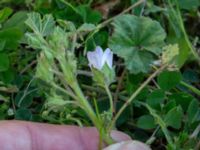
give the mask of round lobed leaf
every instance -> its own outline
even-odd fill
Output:
[[[124,58],[127,69],[134,73],[144,72],[144,73],[148,72],[150,68],[150,64],[154,61],[154,55],[158,55],[162,52],[162,48],[166,34],[164,30],[158,22],[146,17],[139,17],[131,15],[121,15],[114,20],[113,24],[114,28],[114,32],[112,36],[110,37],[109,42],[109,46],[113,51],[116,54],[120,57]]]

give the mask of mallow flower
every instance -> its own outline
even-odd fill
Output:
[[[89,62],[89,65],[91,69],[93,74],[93,78],[96,83],[97,83],[101,86],[103,86],[107,85],[107,86],[113,82],[115,78],[115,73],[113,65],[113,52],[108,48],[103,52],[102,48],[99,46],[97,46],[95,50],[95,51],[87,53],[87,57]]]
[[[96,51],[90,52],[87,53],[87,57],[89,62],[89,66],[92,68],[93,67],[99,70],[102,70],[103,67],[106,63],[110,69],[112,69],[113,61],[113,52],[108,48],[103,52],[102,48],[99,46],[97,46],[95,50]]]

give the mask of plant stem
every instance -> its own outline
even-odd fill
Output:
[[[106,131],[108,130],[105,130],[101,121],[95,113],[92,108],[88,101],[85,97],[77,82],[78,81],[74,82],[73,81],[73,85],[72,83],[71,86],[74,91],[79,99],[80,100],[78,100],[80,104],[87,114],[92,121],[94,125],[95,125],[102,137],[104,141],[108,144],[112,144],[113,142],[112,138],[110,137],[109,132]]]
[[[75,12],[78,14],[80,14],[76,8],[71,4],[68,2],[64,0],[60,0],[61,2],[68,6]]]
[[[196,138],[198,135],[200,131],[200,124],[199,124],[190,136],[190,138]]]
[[[139,1],[135,3],[123,11],[117,15],[113,17],[109,18],[111,19],[106,20],[98,25],[87,37],[85,41],[84,40],[83,44],[87,43],[87,42],[90,38],[94,36],[94,34],[98,32],[101,28],[105,27],[106,25],[112,21],[117,17],[121,15],[126,13],[132,9],[145,2],[147,0],[139,0]],[[84,56],[85,54],[87,52],[84,52]],[[64,0],[60,0],[62,1]]]
[[[86,98],[85,97],[79,85],[77,80],[76,79],[73,75],[70,75],[65,71],[66,68],[63,69],[64,74],[68,74],[69,76],[66,76],[66,78],[69,78],[70,76],[70,84],[68,85],[72,88],[73,92],[66,90],[55,84],[51,85],[54,87],[70,96],[74,98],[82,109],[83,109],[91,120],[92,122],[96,127],[103,138],[104,141],[109,144],[113,143],[113,141],[111,137],[108,134],[107,130],[104,129],[103,124],[101,120],[98,115],[96,115],[93,109]],[[69,79],[66,79],[66,82],[69,81]],[[60,66],[63,67],[65,66]]]
[[[185,39],[189,48],[190,48],[190,50],[194,56],[195,58],[198,62],[199,64],[200,62],[200,56],[199,58],[198,54],[193,47],[189,39],[184,26],[181,14],[179,8],[178,9],[178,16],[180,23],[181,28]]]
[[[146,0],[140,0],[138,1],[123,11],[115,16],[110,18],[110,19],[107,20],[101,23],[97,26],[99,29],[103,27],[112,21],[117,17],[128,12],[139,5],[143,3],[145,3]]]
[[[146,141],[146,144],[150,145],[154,142],[156,138],[155,137],[156,132],[157,133],[160,128],[160,126],[157,126],[157,127],[154,131],[150,138]]]
[[[118,94],[120,91],[124,77],[126,73],[126,69],[124,69],[118,80],[118,82],[116,90],[114,95],[114,99],[113,103],[114,107],[114,113],[116,113],[116,110],[118,98]]]
[[[76,122],[79,127],[83,127],[83,125],[80,120],[71,116],[68,118],[66,118],[75,122]]]
[[[106,85],[105,84],[105,89],[108,95],[110,104],[110,113],[113,114],[114,108],[112,95],[108,86]]]
[[[52,84],[51,85],[51,86],[62,92],[76,100],[78,99],[75,95],[67,90],[66,90],[54,83]]]
[[[166,64],[162,66],[157,70],[143,83],[131,96],[124,104],[117,113],[115,117],[113,119],[109,127],[109,131],[113,128],[115,123],[121,114],[125,109],[134,99],[143,89],[144,87],[148,85],[149,82],[163,70],[167,67],[167,64]]]
[[[71,86],[77,96],[79,100],[78,100],[83,109],[84,109],[94,124],[99,130],[101,128],[101,124],[97,118],[97,117],[94,112],[88,101],[83,94],[83,93],[79,86],[77,82],[74,82]]]
[[[180,84],[186,87],[190,90],[196,94],[200,96],[200,90],[189,84],[183,81],[179,82],[182,83]]]
[[[168,0],[168,2],[170,9],[172,9],[174,11],[173,15],[175,16],[180,28],[180,31],[181,29],[183,35],[188,47],[196,60],[197,60],[199,65],[200,65],[200,57],[199,57],[197,52],[195,50],[190,41],[185,29],[183,20],[181,14],[178,2],[179,1],[175,0],[176,8],[176,10],[173,8],[171,0]]]

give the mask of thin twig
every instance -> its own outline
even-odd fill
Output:
[[[180,84],[184,86],[194,93],[198,95],[199,97],[200,95],[200,90],[197,88],[187,83],[188,82],[181,81]]]
[[[152,80],[155,86],[159,89],[162,89],[160,87],[155,80],[154,78],[153,80]]]
[[[64,0],[60,0],[60,1],[69,7],[75,12],[78,14],[80,14],[78,10],[70,3]]]
[[[117,15],[105,21],[98,25],[101,29],[103,27],[112,21],[119,16],[128,12],[139,5],[145,2],[145,0],[139,0],[139,1],[135,3],[123,11]]]
[[[197,136],[200,132],[200,123],[193,132],[190,137],[191,138],[196,138]]]
[[[77,70],[77,74],[80,75],[84,75],[90,77],[94,76],[93,75],[91,72],[83,70]]]
[[[28,94],[28,90],[32,83],[35,79],[35,77],[33,77],[29,82],[25,90],[24,91],[24,92],[20,99],[18,103],[18,106],[20,106],[23,100]]]
[[[109,98],[110,106],[110,110],[111,114],[113,114],[114,108],[113,99],[112,94],[108,86],[106,85],[105,84],[105,89],[107,94]]]
[[[20,75],[24,74],[27,70],[37,63],[37,60],[34,60],[24,68],[20,73]]]
[[[167,64],[164,65],[157,70],[143,83],[131,96],[124,104],[120,109],[113,119],[109,127],[109,131],[113,128],[115,123],[121,114],[126,108],[135,98],[143,89],[153,78],[157,76],[157,74],[158,74],[167,67]]]
[[[128,12],[132,9],[136,7],[142,3],[146,2],[144,1],[146,0],[139,0],[139,1],[135,3],[123,11],[117,15],[113,17],[112,17],[109,19],[108,19],[101,23],[91,32],[83,43],[83,44],[87,43],[88,40],[92,37],[93,37],[95,33],[97,33],[100,29],[104,27],[109,23],[119,16]]]
[[[200,141],[199,141],[196,146],[194,150],[199,150],[200,148]]]
[[[62,92],[71,97],[75,100],[79,99],[78,98],[75,94],[74,96],[74,93],[71,92],[65,89],[64,89],[58,85],[54,83],[52,84],[51,85],[51,86]]]
[[[14,100],[14,94],[12,92],[11,98],[11,102],[13,109],[14,113],[16,113],[16,108]]]
[[[114,108],[113,112],[116,113],[116,107],[118,98],[118,94],[122,86],[123,80],[126,73],[126,69],[124,69],[123,72],[122,72],[120,77],[119,78],[119,79],[116,90],[114,96],[113,105],[114,103]]]
[[[155,137],[156,134],[160,128],[160,126],[157,126],[157,127],[154,131],[150,138],[146,141],[146,144],[151,145],[156,138]]]
[[[147,3],[147,0],[145,0],[142,7],[140,14],[140,16],[143,16],[144,10]]]

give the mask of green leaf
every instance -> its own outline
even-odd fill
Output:
[[[165,10],[166,9],[162,7],[154,4],[153,1],[148,1],[147,4],[147,8],[145,8],[145,14],[156,13],[160,12],[164,12]]]
[[[40,38],[41,37],[37,35],[39,34],[31,33],[27,33],[25,34],[27,38],[26,41],[27,39],[26,43],[28,43],[32,48],[37,49],[47,49],[47,46],[45,45],[46,41],[44,39]]]
[[[0,80],[4,82],[6,84],[10,83],[14,80],[15,74],[15,73],[10,67],[9,69],[5,71],[0,73]]]
[[[1,103],[0,108],[0,120],[5,120],[7,115],[7,112],[9,108],[8,104],[4,103]],[[1,96],[0,95],[0,97],[1,97]]]
[[[9,59],[8,55],[4,53],[0,53],[0,72],[8,70],[9,66],[10,62],[9,64]]]
[[[101,71],[104,75],[104,81],[108,86],[115,81],[115,71],[112,67],[112,69],[106,64],[105,64],[102,69]]]
[[[4,39],[0,39],[0,50],[1,52],[4,48],[6,44],[6,41]]]
[[[3,28],[6,29],[4,28],[18,27],[21,31],[25,31],[26,29],[25,25],[25,21],[27,18],[27,12],[23,11],[18,11],[20,12],[17,12],[13,15],[4,23]]]
[[[171,43],[178,43],[180,51],[179,50],[179,55],[177,55],[176,62],[179,68],[183,66],[185,62],[189,57],[191,53],[190,52],[192,51],[190,45],[190,43],[188,43],[187,38],[188,38],[187,35],[184,35],[185,30],[183,26],[180,24],[184,24],[182,20],[183,19],[179,17],[179,13],[181,13],[178,7],[177,9],[174,8],[172,3],[177,1],[167,1],[169,7],[167,7],[167,10],[165,14],[169,21],[170,26],[168,28],[169,31],[168,36],[168,42]],[[175,6],[177,6],[176,3]]]
[[[194,123],[196,121],[199,114],[200,113],[199,104],[197,100],[192,100],[194,101],[190,101],[192,102],[190,103],[187,111],[188,119],[190,124]]]
[[[197,9],[200,5],[200,1],[198,0],[178,0],[180,8],[183,9],[188,10],[192,10],[193,8],[193,10]]]
[[[172,127],[176,129],[179,129],[181,127],[181,123],[183,115],[183,112],[181,107],[179,106],[177,107],[176,107],[170,110],[166,115],[164,120],[166,124],[167,125]]]
[[[154,118],[150,115],[144,115],[140,117],[137,122],[137,127],[144,129],[152,129],[156,127],[154,120]]]
[[[200,81],[199,74],[198,76],[198,71],[195,69],[188,69],[184,70],[183,74],[183,78],[186,82],[191,83],[199,83]]]
[[[99,70],[95,68],[92,68],[93,78],[93,79],[97,85],[101,86],[102,87],[106,86],[105,85],[105,78],[104,73]]]
[[[0,23],[4,22],[12,13],[14,11],[10,8],[6,7],[4,9],[0,10]]]
[[[164,43],[164,40],[166,36],[165,32],[161,26],[157,21],[154,21],[149,18],[145,17],[138,17],[131,15],[121,15],[114,20],[113,24],[114,28],[114,32],[112,36],[109,40],[109,46],[113,51],[116,54],[120,57],[124,58],[127,69],[134,73],[144,72],[144,73],[148,72],[151,66],[151,64],[154,60],[154,55],[159,55],[162,51],[162,47]]]
[[[171,101],[174,100],[175,101],[177,106],[180,105],[182,108],[184,112],[186,112],[191,101],[194,100],[194,97],[189,94],[190,93],[180,92],[176,92],[178,93],[173,93],[173,94],[169,96],[169,100]]]
[[[45,15],[42,19],[41,16],[39,13],[34,13],[36,12],[28,14],[28,19],[24,22],[36,33],[38,33],[42,35],[42,36],[46,36],[50,34],[53,30],[55,25],[54,17],[53,19],[52,15]]]
[[[78,28],[78,32],[89,32],[95,29],[97,27],[93,24],[85,23],[83,24]]]
[[[134,91],[135,91],[144,79],[144,77],[145,77],[143,73],[138,73],[140,74],[128,74],[126,82],[126,86],[125,87],[127,92],[131,95],[133,92]]]
[[[5,29],[0,31],[0,40],[1,38],[0,42],[1,41],[0,43],[2,44],[1,42],[3,41],[4,45],[3,45],[4,49],[16,49],[18,47],[20,39],[21,39],[23,35],[21,31],[17,28],[13,27],[15,28],[11,28]]]
[[[15,104],[19,107],[23,108],[27,107],[31,105],[33,100],[33,95],[31,94],[26,95],[28,94],[26,93],[30,91],[21,91],[19,92],[18,92],[15,98]]]
[[[165,113],[168,112],[173,108],[177,106],[175,100],[172,100],[170,101],[164,105],[163,110]]]
[[[131,115],[131,109],[129,105],[122,113],[118,119],[117,119],[116,123],[116,127],[118,127],[125,123],[130,119]],[[118,103],[117,104],[117,110],[119,110],[122,106],[124,103],[120,102]]]
[[[17,110],[15,115],[15,119],[20,120],[31,120],[32,116],[32,114],[30,110],[25,108],[21,108]]]
[[[56,111],[60,111],[64,109],[66,106],[66,105],[68,102],[67,100],[63,100],[62,96],[56,94],[56,92],[52,92],[51,94],[47,95],[47,99],[46,106],[52,110]]]
[[[177,71],[165,71],[161,73],[160,74],[157,79],[159,86],[164,90],[169,90],[173,88],[180,83],[180,82],[182,78],[181,73]]]
[[[144,3],[132,9],[132,13],[137,16],[140,16],[143,12],[143,7],[145,7],[146,3],[147,2],[142,2]],[[131,5],[135,4],[135,3],[139,1],[135,0],[131,0]]]
[[[163,90],[158,89],[158,90],[153,91],[149,96],[148,94],[147,100],[147,104],[151,106],[153,108],[159,109],[164,100],[165,96],[165,94]]]
[[[96,45],[102,45],[100,46],[106,49],[107,47],[108,38],[109,34],[106,30],[102,30],[98,32],[99,33],[94,34],[93,38],[91,38],[87,41],[86,45],[88,51],[89,50],[95,49]]]
[[[81,6],[77,7],[77,10],[79,14],[82,18],[84,23],[91,23],[96,24],[100,22],[102,18],[100,12],[93,10],[89,7],[88,6],[80,5]]]
[[[3,102],[1,101],[5,102],[9,102],[9,97],[6,97],[0,94],[0,101]]]
[[[54,79],[53,72],[51,70],[53,61],[47,58],[44,54],[45,53],[40,53],[40,57],[38,57],[38,62],[36,70],[36,77],[37,77],[43,80],[48,83],[53,81]]]
[[[96,69],[95,67],[91,67],[91,68],[93,75],[93,79],[96,83],[98,85],[102,87],[106,87],[105,86],[109,87],[109,85],[115,81],[115,72],[114,68],[110,68],[107,64],[106,62],[101,69]]]
[[[66,49],[70,49],[69,45],[72,43],[68,41],[69,37],[69,34],[67,33],[61,28],[57,26],[57,27],[54,28],[54,30],[50,36],[49,36],[48,40],[49,40],[48,42],[50,46],[53,50],[56,56],[59,57],[59,55],[65,55],[65,51]]]

